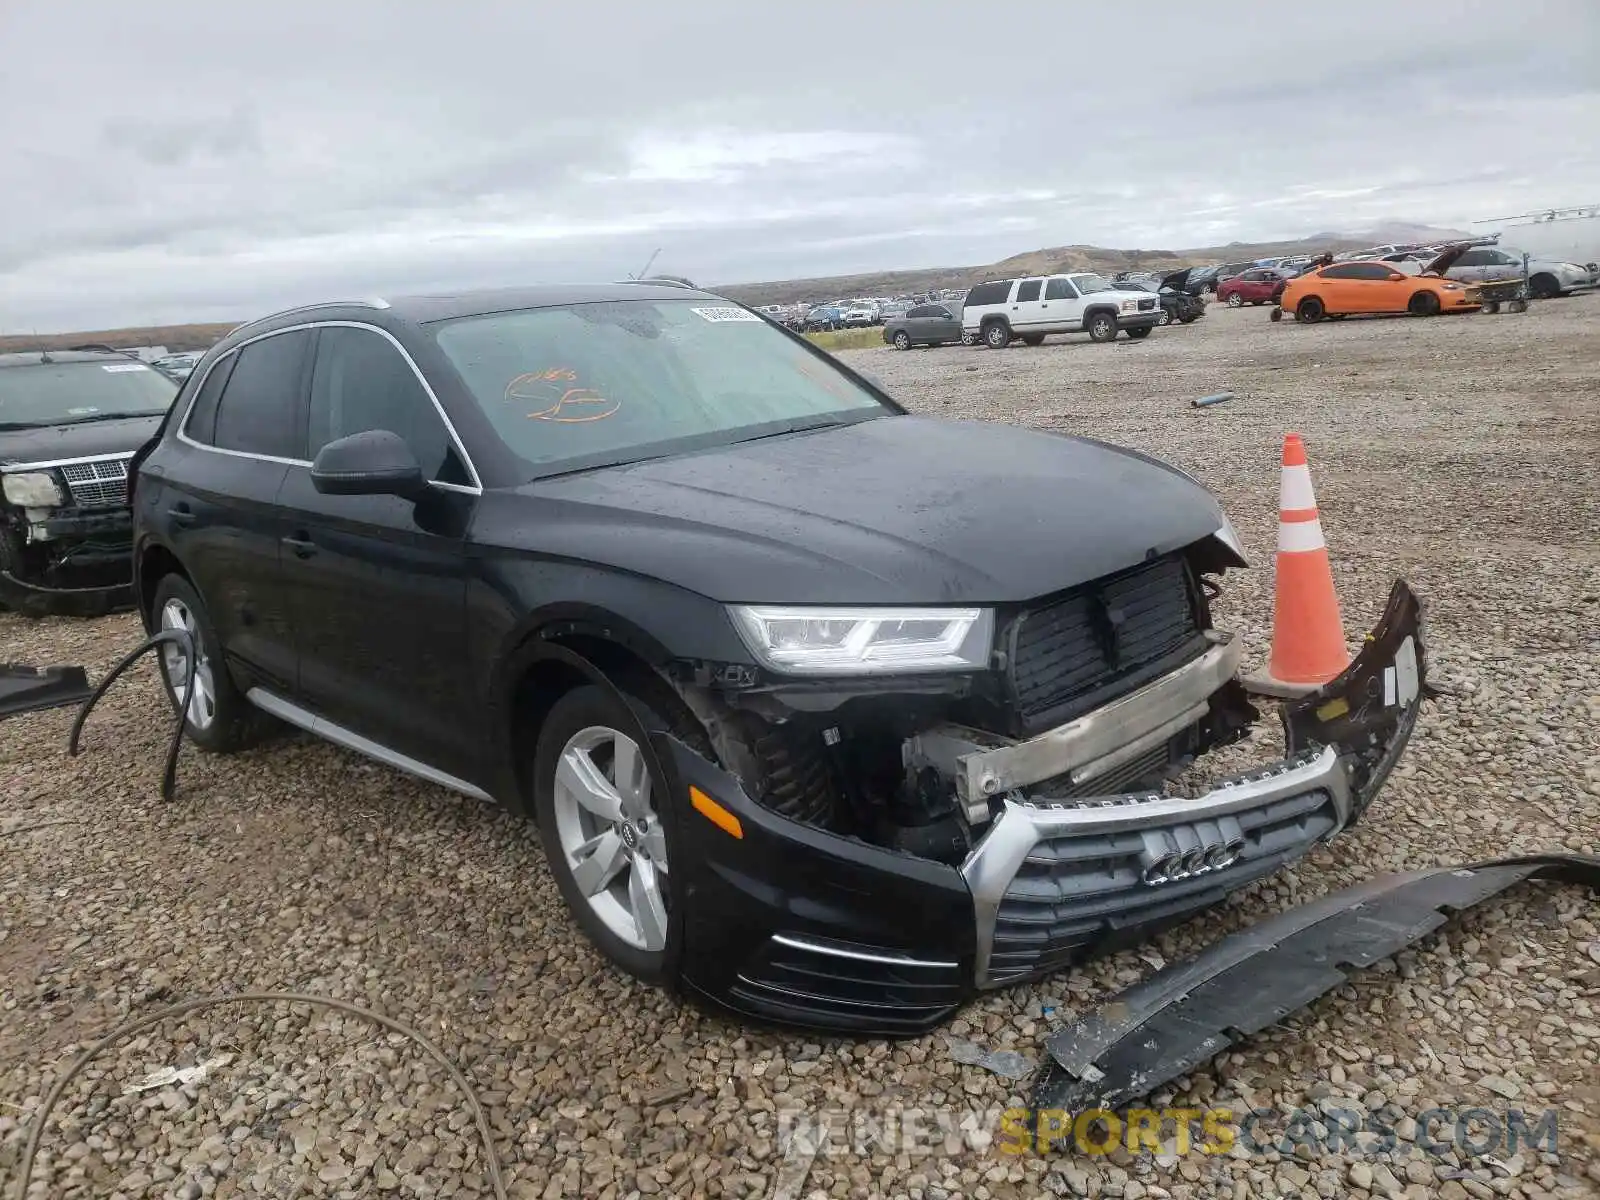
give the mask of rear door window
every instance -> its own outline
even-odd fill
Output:
[[[1020,283],[1017,290],[1016,301],[1020,303],[1038,301],[1041,292],[1042,280],[1032,279]]]
[[[219,449],[277,458],[297,459],[304,458],[304,440],[300,422],[300,400],[311,333],[305,329],[265,337],[242,348],[217,404],[213,443]]]
[[[229,355],[215,364],[208,372],[195,399],[184,431],[189,438],[204,445],[213,445],[219,397],[237,360],[237,355]]]

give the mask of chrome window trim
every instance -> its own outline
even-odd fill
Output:
[[[373,332],[384,338],[404,359],[432,403],[472,481],[470,486],[429,480],[428,486],[468,495],[482,495],[482,481],[454,425],[427,379],[405,347],[389,332],[368,323],[350,320],[322,320],[302,323],[258,334],[244,340],[217,357],[209,366],[194,388],[176,432],[176,439],[195,449],[251,460],[311,468],[312,461],[240,451],[205,445],[190,437],[187,431],[197,399],[207,380],[218,364],[252,344],[278,335],[324,328],[353,328]]]
[[[127,451],[64,459],[24,463],[14,462],[0,465],[0,473],[8,474],[86,464],[111,460],[131,460],[138,451]]]

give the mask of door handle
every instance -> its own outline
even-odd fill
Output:
[[[196,522],[197,518],[187,505],[180,505],[167,509],[167,516],[177,525],[186,527],[191,526]]]
[[[299,531],[295,536],[287,536],[281,539],[282,544],[291,549],[298,558],[305,559],[314,555],[317,551],[317,546],[303,531]]]

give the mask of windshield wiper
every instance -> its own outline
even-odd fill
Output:
[[[0,431],[19,431],[49,427],[35,423],[15,422],[0,422]]]
[[[162,416],[165,410],[147,412],[100,413],[52,423],[56,425],[70,425],[112,420],[137,419]]]
[[[854,423],[836,418],[826,418],[810,421],[798,420],[786,424],[782,427],[749,437],[737,439],[735,444],[757,441],[790,434],[841,426]]]

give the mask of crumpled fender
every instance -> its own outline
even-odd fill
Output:
[[[1035,1109],[1109,1109],[1138,1099],[1346,982],[1351,968],[1366,967],[1391,956],[1444,925],[1452,913],[1467,909],[1529,879],[1546,879],[1600,889],[1600,856],[1553,852],[1378,877],[1269,918],[1220,941],[1192,959],[1165,968],[1047,1039],[1048,1061],[1032,1098]]]

